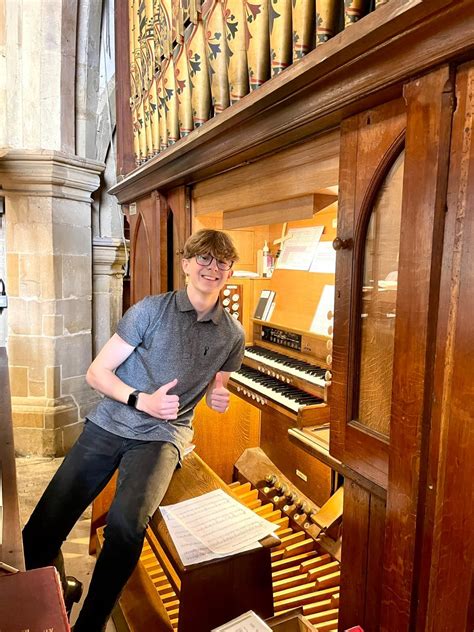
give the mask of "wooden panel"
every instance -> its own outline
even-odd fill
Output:
[[[474,557],[474,465],[472,457],[474,453],[474,388],[473,384],[474,366],[472,316],[474,312],[474,276],[473,255],[474,233],[474,151],[473,126],[474,101],[473,97],[474,67],[472,63],[461,68],[456,79],[457,106],[453,126],[447,212],[441,282],[439,321],[437,339],[433,408],[426,493],[427,511],[419,549],[421,553],[421,576],[416,628],[427,632],[474,629],[472,561]]]
[[[314,193],[318,190],[337,185],[339,161],[339,131],[334,131],[261,160],[256,164],[247,165],[235,170],[199,183],[193,188],[193,210],[196,215],[205,214],[216,211],[224,212],[260,204],[263,200],[267,202],[278,201]],[[284,172],[285,178],[281,177]]]
[[[185,286],[185,276],[182,269],[181,263],[184,246],[187,239],[191,234],[191,211],[190,206],[189,193],[186,187],[182,186],[169,191],[166,196],[168,205],[172,212],[173,218],[173,244],[168,244],[168,248],[173,247],[173,289],[183,289]]]
[[[366,585],[364,627],[365,632],[379,632],[380,626],[381,592],[383,569],[383,559],[385,528],[385,519],[386,507],[385,500],[372,493],[370,497],[370,518],[368,540],[367,563],[367,580]]]
[[[350,332],[349,323],[352,295],[352,255],[350,251],[344,250],[338,253],[335,282],[337,289],[335,296],[335,307],[334,312],[337,328],[334,335],[332,355],[333,359],[332,384],[328,392],[328,401],[331,411],[330,453],[340,461],[344,461],[344,449],[347,414],[346,407],[346,400],[348,395]],[[359,117],[353,117],[343,122],[341,126],[341,149],[339,183],[339,204],[337,224],[337,233],[343,239],[352,238],[354,233],[355,194],[356,188],[353,184],[355,166],[357,162],[358,139],[359,133]]]
[[[116,42],[120,42],[120,46],[115,46],[116,80],[115,84],[116,94],[116,121],[117,161],[116,166],[117,176],[122,177],[134,169],[135,165],[133,146],[133,130],[130,103],[130,66],[128,53],[129,49],[129,18],[128,3],[117,3],[115,10],[115,34]]]
[[[286,270],[276,268],[271,278],[267,279],[263,289],[269,289],[275,291],[275,307],[270,319],[271,324],[285,328],[300,330],[305,332],[310,331],[312,321],[319,303],[323,289],[326,284],[334,286],[334,273],[316,273],[299,270]],[[302,228],[310,226],[325,226],[321,241],[332,241],[336,234],[333,223],[336,218],[337,205],[334,204],[314,215],[312,219],[298,222],[289,222],[287,229],[296,228]],[[281,231],[281,224],[272,228],[271,234],[280,237]],[[275,253],[275,247],[270,239],[269,244]],[[258,299],[258,295],[254,298]]]
[[[261,422],[261,448],[269,458],[297,488],[317,505],[322,506],[329,498],[331,491],[331,470],[328,466],[313,458],[298,446],[292,443],[288,436],[288,430],[291,426],[290,421],[287,417],[275,411],[271,412],[263,411]],[[297,470],[306,477],[306,481],[296,474]]]
[[[345,122],[341,128],[341,167],[339,193],[338,235],[342,240],[353,240],[353,246],[338,251],[336,268],[335,327],[333,354],[333,377],[329,401],[331,408],[332,431],[330,453],[350,467],[380,485],[386,488],[388,463],[386,440],[365,432],[360,424],[349,424],[355,418],[354,394],[357,387],[360,359],[358,328],[360,319],[358,310],[359,300],[362,290],[361,259],[365,242],[365,227],[371,209],[369,205],[390,165],[399,153],[406,123],[405,105],[402,100],[396,100],[372,110],[367,111]]]
[[[204,400],[199,403],[197,407],[194,421],[195,433],[194,441],[197,453],[224,481],[230,483],[232,480],[233,466],[246,448],[259,446],[260,440],[260,413],[259,409],[231,393],[231,402],[228,412],[221,414],[209,409]]]
[[[328,206],[332,203],[337,200],[337,196],[326,194],[314,194],[271,202],[258,205],[225,212],[223,216],[223,228],[228,229],[239,228],[249,226],[278,223],[284,216],[288,221],[302,219],[311,219],[314,213]]]
[[[0,540],[0,561],[20,570],[25,571],[18,501],[16,472],[15,455],[11,409],[10,386],[8,368],[8,360],[5,348],[0,348],[0,471],[1,475],[0,482],[3,501],[3,526],[0,521],[3,531]],[[5,572],[0,568],[0,575]]]
[[[420,461],[430,422],[434,342],[437,323],[437,308],[445,211],[451,120],[453,108],[453,93],[448,66],[438,70],[407,85],[405,92],[408,115],[399,274],[395,344],[391,444],[384,567],[384,585],[381,630],[408,630],[413,615],[411,597],[415,584],[415,533],[423,517],[419,503],[420,482],[425,476]]]
[[[343,534],[341,576],[341,589],[340,630],[356,625],[361,625],[365,632],[380,632],[380,605],[384,535],[385,511],[385,501],[346,477],[344,484]]]
[[[356,625],[363,625],[362,619],[364,614],[365,604],[368,539],[369,533],[370,493],[352,481],[346,478],[344,484],[344,498],[343,521],[344,528],[341,567],[341,597],[339,620],[339,629],[344,630]]]
[[[133,303],[150,294],[159,293],[168,290],[167,261],[167,228],[168,206],[164,197],[155,192],[153,194],[136,202],[136,213],[129,216],[131,236],[131,294]]]

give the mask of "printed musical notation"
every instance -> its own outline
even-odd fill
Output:
[[[277,525],[263,519],[234,499],[222,490],[218,489],[195,498],[172,505],[164,506],[160,509],[179,556],[185,566],[199,563],[253,549],[261,545],[257,542],[277,530]]]
[[[315,255],[315,253],[324,230],[324,226],[317,226],[313,227],[301,228],[298,229],[294,228],[289,231],[288,236],[282,247],[281,253],[277,261],[277,268],[291,270],[309,270]]]

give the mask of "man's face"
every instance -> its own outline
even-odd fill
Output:
[[[182,263],[184,272],[188,277],[188,281],[191,286],[198,291],[207,294],[218,294],[233,273],[233,269],[224,270],[220,268],[231,264],[231,262],[222,261],[218,261],[210,255],[199,255],[188,259],[183,259]]]

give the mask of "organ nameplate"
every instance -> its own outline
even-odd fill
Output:
[[[296,475],[304,481],[307,482],[308,478],[307,477],[304,473],[297,469],[296,470]]]

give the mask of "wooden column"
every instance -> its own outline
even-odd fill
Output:
[[[474,278],[473,255],[474,233],[474,90],[474,65],[472,61],[459,69],[456,80],[456,111],[453,122],[449,181],[436,347],[433,406],[428,462],[427,484],[425,497],[426,517],[420,540],[421,563],[418,601],[417,630],[428,632],[474,629],[473,560],[474,556],[474,388],[472,377],[474,373],[474,329],[472,319],[474,312]]]
[[[117,44],[115,48],[116,78],[115,84],[116,88],[116,120],[117,142],[117,175],[119,179],[132,171],[135,167],[133,148],[133,129],[130,105],[131,88],[130,82],[129,35],[129,2],[118,2],[115,6],[115,37]]]
[[[407,105],[407,126],[399,273],[398,280],[400,290],[397,302],[394,367],[384,564],[384,575],[380,630],[402,632],[410,630],[415,611],[417,575],[416,562],[416,535],[422,525],[423,513],[422,498],[426,475],[423,454],[429,437],[435,344],[447,182],[451,123],[453,108],[453,90],[449,67],[443,67],[406,85],[404,93]],[[400,291],[409,287],[412,291]]]

